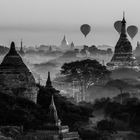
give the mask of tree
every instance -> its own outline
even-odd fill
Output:
[[[123,95],[124,89],[128,89],[128,88],[133,86],[130,85],[126,82],[122,80],[118,79],[115,80],[112,80],[107,83],[106,86],[110,87],[114,87],[118,89],[120,91],[121,101],[120,102],[122,105],[123,101],[123,97],[126,97],[124,96]]]
[[[81,93],[85,94],[88,87],[96,83],[97,84],[98,82],[98,84],[102,81],[103,83],[103,79],[105,80],[108,76],[109,78],[110,71],[107,70],[106,67],[101,65],[98,61],[94,60],[87,59],[85,60],[78,61],[67,63],[65,63],[61,68],[61,74],[65,76],[66,77],[66,81],[72,82],[74,81],[78,81],[81,88]]]

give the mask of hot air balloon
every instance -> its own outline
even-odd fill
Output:
[[[131,39],[133,39],[138,32],[138,28],[134,25],[130,25],[132,26],[128,26],[127,31],[127,32]]]
[[[91,29],[90,25],[86,24],[83,24],[80,28],[81,32],[83,33],[85,37],[87,36]]]
[[[119,19],[119,21],[117,21],[114,23],[114,27],[119,34],[121,33],[121,29],[122,23]]]

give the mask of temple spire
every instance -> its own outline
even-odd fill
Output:
[[[49,122],[51,125],[58,126],[60,125],[61,121],[59,120],[56,108],[54,101],[54,96],[52,95],[51,99],[51,103],[49,107],[49,119],[48,117],[49,121]]]
[[[15,48],[15,43],[13,42],[11,42],[10,49],[8,53],[8,55],[17,55],[17,52]]]
[[[123,10],[123,20],[125,20],[125,12]]]
[[[122,22],[121,31],[121,37],[127,37],[126,32],[126,23],[125,16],[125,12],[123,12],[123,18],[121,24]]]
[[[137,47],[140,47],[140,42],[138,40],[137,43]]]
[[[55,111],[56,109],[54,101],[54,96],[52,94],[51,100],[50,109],[52,107]]]
[[[68,42],[65,35],[64,34],[63,40],[61,42],[61,46],[67,46],[68,44]]]
[[[50,72],[48,72],[48,78],[46,83],[46,87],[50,87],[48,88],[52,87],[52,84],[50,76]]]
[[[21,50],[23,50],[23,43],[21,38]]]
[[[20,55],[24,56],[25,54],[23,48],[23,43],[22,38],[20,44],[21,44],[20,51],[19,50]]]

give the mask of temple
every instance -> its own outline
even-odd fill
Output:
[[[72,50],[73,48],[74,50],[75,44],[74,46],[74,42],[71,42],[70,46]]]
[[[139,57],[140,55],[140,42],[138,41],[137,40],[137,45],[135,51],[134,52],[136,57]]]
[[[52,88],[52,84],[50,76],[50,72],[48,72],[48,77],[46,83],[46,88]]]
[[[25,53],[23,49],[23,43],[21,39],[21,46],[19,52],[20,55],[23,56],[25,55]]]
[[[44,139],[49,140],[79,140],[79,136],[78,132],[71,132],[69,131],[69,127],[66,125],[61,125],[61,121],[58,116],[57,111],[54,100],[54,96],[52,94],[51,102],[49,107],[48,116],[48,123],[45,124],[38,129],[34,131],[30,131],[26,134],[20,135],[15,138],[17,140],[26,140],[30,139],[34,140],[38,139],[39,140],[46,140]]]
[[[36,86],[35,80],[32,74],[25,64],[24,63],[21,57],[18,53],[15,48],[15,43],[13,42],[12,41],[9,52],[7,53],[3,59],[2,63],[0,65],[0,91],[7,94],[17,97],[23,97],[35,102],[36,104],[38,88]]]
[[[68,42],[65,35],[64,36],[64,37],[62,41],[61,42],[61,46],[65,46],[63,47],[68,46]]]
[[[123,13],[123,19],[121,23],[122,23],[121,26],[121,30],[120,37],[115,47],[114,55],[113,56],[111,60],[107,65],[109,67],[115,68],[122,67],[133,67],[137,66],[137,62],[135,57],[133,56],[132,47],[131,43],[130,42],[127,38],[126,27],[126,23],[125,16]]]

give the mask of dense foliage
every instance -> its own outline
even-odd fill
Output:
[[[30,101],[24,98],[16,98],[13,96],[8,95],[3,93],[0,93],[0,124],[1,126],[8,125],[14,125],[19,126],[23,125],[25,129],[32,128],[33,128],[39,124],[43,123],[45,115],[45,114],[41,107]]]
[[[104,110],[105,116],[108,117],[113,120],[115,124],[116,130],[125,130],[140,131],[140,100],[138,98],[130,97],[127,96],[127,97],[123,99],[123,103],[120,104],[119,102],[113,100],[113,99],[111,100],[108,98],[103,98],[99,100],[96,100],[94,107],[96,110],[100,110],[100,109]],[[117,98],[113,98],[115,99]],[[118,96],[119,98],[119,95]]]

